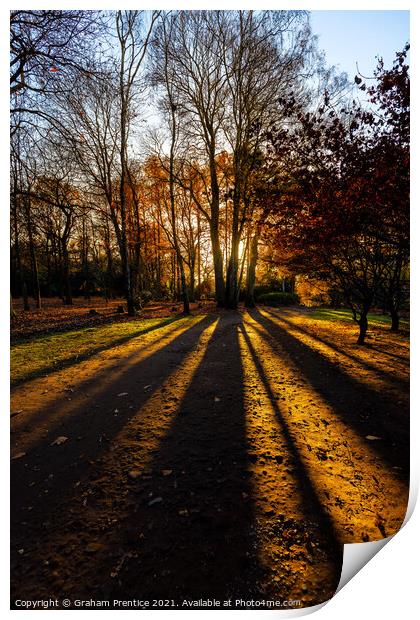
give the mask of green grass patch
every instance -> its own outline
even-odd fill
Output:
[[[106,325],[56,333],[39,335],[23,342],[11,344],[11,378],[12,384],[20,383],[27,380],[74,364],[104,350],[124,343],[150,331],[164,328],[175,321],[180,320],[189,322],[197,317],[183,317],[176,316],[172,317],[128,321]]]
[[[337,310],[326,308],[318,308],[310,317],[317,320],[342,321],[349,321],[354,322],[351,310],[347,309],[341,309]],[[391,324],[391,320],[390,316],[381,314],[369,313],[368,316],[368,323],[374,325],[383,325],[388,326]],[[408,320],[400,319],[400,326],[404,328],[408,328],[409,324]]]

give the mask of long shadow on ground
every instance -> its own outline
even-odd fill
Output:
[[[135,500],[133,514],[124,521],[107,544],[107,548],[119,549],[120,557],[127,557],[117,576],[110,577],[112,571],[107,550],[95,560],[95,565],[88,568],[95,576],[96,587],[108,598],[168,599],[178,605],[185,599],[214,598],[224,600],[232,596],[248,598],[257,593],[257,585],[261,579],[261,570],[256,554],[256,545],[246,442],[242,368],[235,324],[241,319],[237,314],[221,320],[210,340],[203,358],[188,387],[177,414],[147,468],[147,474],[130,483],[130,493]]]
[[[264,589],[272,577],[269,569],[261,564],[260,554],[265,555],[257,532],[249,449],[247,441],[243,387],[244,381],[237,329],[243,324],[240,315],[230,314],[221,319],[179,406],[177,413],[142,475],[127,483],[125,504],[131,506],[131,514],[125,516],[109,534],[95,555],[79,550],[76,566],[82,580],[72,586],[71,596],[116,599],[166,600],[178,608],[184,600],[243,598],[264,598]],[[320,504],[297,448],[282,421],[281,412],[277,408],[276,413],[279,418],[296,474],[297,484],[296,492],[302,496],[305,508],[303,516],[312,523],[315,542],[319,545],[324,564],[328,564],[329,582],[323,584],[317,602],[324,599],[334,591],[340,576],[342,548],[334,533],[334,526]],[[118,503],[121,488],[117,486],[113,489],[114,496],[107,495],[102,504],[105,511],[107,505]],[[270,388],[255,353],[251,348],[263,385]],[[280,585],[276,589],[287,597],[287,588]],[[139,417],[138,430],[144,430]],[[279,566],[275,568],[280,575],[283,569]],[[284,526],[282,520],[273,528]]]
[[[114,456],[108,451],[110,441],[132,420],[132,440],[129,449],[138,456],[149,435],[140,410],[150,397],[144,386],[164,382],[173,370],[180,367],[214,317],[207,318],[174,338],[170,343],[99,389],[93,399],[100,409],[73,410],[59,431],[72,437],[60,450],[51,449],[50,441],[40,441],[26,458],[12,464],[12,567],[14,596],[30,598],[52,591],[73,598],[172,600],[177,607],[183,599],[216,598],[262,598],[262,587],[268,577],[259,546],[246,427],[243,387],[244,381],[238,335],[240,329],[261,382],[271,402],[290,456],[297,482],[296,492],[302,496],[306,515],[316,522],[315,532],[338,581],[341,564],[341,548],[331,520],[320,502],[298,449],[283,418],[283,414],[239,314],[223,315],[191,380],[166,433],[140,476],[131,478],[126,475],[131,462],[122,445]],[[380,435],[383,443],[368,444],[388,462],[409,468],[406,457],[408,432],[404,415],[399,416],[396,406],[343,372],[317,351],[300,342],[281,326],[256,310],[250,313],[258,324],[255,331],[271,345],[279,343],[311,386],[333,407],[334,412],[361,435]],[[121,409],[119,416],[110,415],[117,392],[129,391],[134,409]],[[89,488],[94,477],[98,495],[81,504],[76,481],[81,481],[81,488]],[[90,463],[102,455],[103,460],[96,475]],[[72,505],[81,506],[79,518],[66,512]],[[84,437],[79,445],[75,434]],[[107,527],[101,527],[109,514]],[[158,423],[162,412],[156,411]],[[123,509],[118,517],[119,504]]]
[[[276,320],[280,321],[290,328],[308,336],[312,339],[325,345],[329,348],[343,356],[355,362],[360,366],[376,374],[380,378],[389,383],[395,384],[401,389],[408,389],[408,380],[400,378],[391,372],[379,369],[378,367],[355,355],[353,355],[344,349],[337,346],[327,338],[316,335],[308,329],[296,324],[282,315],[277,315],[269,311],[265,311]]]
[[[117,337],[112,341],[104,345],[100,345],[92,347],[88,350],[75,356],[73,355],[61,360],[57,363],[37,369],[27,374],[23,377],[12,381],[12,387],[23,384],[37,377],[50,374],[57,371],[74,366],[90,358],[95,355],[115,347],[125,344],[131,340],[145,334],[162,328],[182,318],[180,314],[179,316],[167,318],[155,324],[141,328],[130,334],[125,336]],[[39,340],[38,336],[26,339],[33,341]],[[14,344],[19,345],[26,341],[20,341]],[[95,328],[88,328],[92,330],[94,336]],[[80,329],[88,329],[84,327]]]
[[[343,545],[340,541],[334,522],[322,503],[310,475],[309,471],[302,458],[299,447],[290,431],[281,405],[276,398],[258,355],[247,332],[246,326],[242,323],[240,330],[249,352],[260,382],[264,389],[271,403],[270,407],[273,411],[286,447],[283,458],[287,460],[292,469],[295,482],[295,493],[301,498],[302,504],[300,518],[306,519],[306,529],[311,532],[311,541],[317,545],[320,555],[317,559],[319,571],[323,570],[324,580],[321,588],[313,589],[312,594],[315,604],[328,599],[335,592],[340,578],[342,563]],[[289,515],[295,518],[297,515]]]
[[[32,585],[27,577],[25,583],[36,596],[37,579],[41,577],[42,570],[37,560],[37,553],[43,549],[43,537],[49,538],[56,523],[51,523],[51,514],[57,514],[60,520],[66,520],[65,506],[72,506],[72,497],[78,499],[78,491],[73,485],[95,468],[94,460],[109,450],[110,442],[146,402],[158,387],[196,346],[202,332],[215,320],[215,316],[204,319],[180,334],[164,347],[118,376],[116,380],[109,382],[81,407],[80,405],[60,423],[56,430],[70,439],[58,448],[50,445],[51,437],[39,441],[25,457],[13,462],[11,470],[11,520],[13,589],[21,595],[24,581],[21,576],[32,570]],[[130,391],[127,405],[119,405],[119,415],[113,415],[112,411],[118,401],[117,392]],[[53,403],[43,413],[46,417],[54,407]],[[152,383],[153,391],[145,391],[144,386]],[[25,549],[25,556],[18,553],[20,547]],[[44,573],[48,580],[48,568]],[[36,427],[36,419],[31,422]],[[156,386],[156,377],[160,382]]]
[[[302,375],[310,384],[333,408],[336,414],[364,438],[368,435],[379,436],[381,440],[369,442],[369,446],[377,452],[385,462],[394,467],[402,468],[398,472],[405,481],[409,477],[409,420],[408,411],[402,410],[400,406],[381,396],[375,391],[348,375],[342,372],[321,353],[298,340],[276,322],[261,314],[257,308],[249,312],[262,329],[258,329],[258,334],[270,344],[277,341],[285,350]]]

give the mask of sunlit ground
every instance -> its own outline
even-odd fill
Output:
[[[389,333],[384,326],[376,326],[365,348],[354,345],[354,328],[345,322],[318,317],[312,313],[264,308],[242,313],[225,313],[144,324],[123,334],[94,327],[90,344],[84,333],[80,349],[91,354],[82,361],[75,359],[68,337],[49,341],[57,349],[47,363],[29,343],[20,345],[13,370],[21,382],[12,393],[12,559],[13,597],[161,597],[177,601],[192,596],[298,599],[305,606],[322,602],[333,594],[340,578],[342,543],[378,540],[397,532],[405,516],[408,483],[408,337]],[[61,370],[54,370],[54,357],[60,357]],[[27,359],[26,369],[15,367]]]

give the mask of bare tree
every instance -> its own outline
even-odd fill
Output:
[[[220,13],[216,11],[216,19],[220,21],[219,34],[222,39],[223,60],[229,96],[228,100],[229,114],[225,115],[223,130],[232,153],[231,224],[231,248],[226,277],[226,307],[236,308],[239,294],[238,278],[239,260],[239,248],[245,225],[250,217],[252,186],[252,176],[261,159],[261,148],[266,130],[274,114],[281,123],[280,97],[292,88],[298,93],[305,70],[305,65],[313,47],[306,13],[298,11],[240,11],[229,13],[228,17],[220,18]],[[248,265],[255,271],[256,257]],[[257,251],[257,238],[252,246],[253,252]],[[250,284],[256,275],[248,274]]]
[[[121,239],[122,257],[127,299],[127,309],[129,315],[135,315],[135,308],[127,241],[127,221],[126,188],[128,181],[128,147],[129,133],[134,102],[139,86],[140,72],[145,59],[148,45],[154,25],[159,16],[159,12],[153,12],[148,26],[145,28],[142,11],[118,11],[116,15],[116,27],[119,45],[119,89],[118,93],[120,110],[119,146],[120,166],[120,183]]]
[[[98,11],[70,10],[12,10],[10,16],[10,86],[12,119],[11,124],[12,133],[24,123],[36,128],[41,119],[55,124],[58,120],[49,108],[50,97],[58,92],[71,92],[77,79],[92,72],[92,60],[95,48],[92,42],[98,38],[105,25]]]
[[[134,201],[134,208],[139,208],[135,182],[129,160],[128,152],[134,123],[144,89],[142,67],[146,60],[147,49],[154,25],[159,16],[159,12],[118,11],[115,16],[115,32],[118,45],[117,57],[103,62],[94,73],[80,80],[72,93],[65,94],[58,98],[62,119],[58,134],[66,143],[73,155],[82,174],[89,185],[98,210],[101,201],[105,204],[107,217],[111,220],[118,244],[121,259],[128,313],[134,316],[136,309],[136,292],[133,286],[128,234],[129,214],[128,193]],[[140,250],[140,238],[138,233],[135,243],[137,256]]]
[[[168,162],[167,166],[168,174],[169,200],[170,204],[171,242],[174,248],[181,281],[181,285],[183,304],[183,312],[187,315],[190,311],[188,289],[185,274],[184,259],[182,254],[177,231],[176,184],[176,167],[177,163],[176,158],[179,139],[179,126],[180,122],[179,107],[179,98],[176,85],[174,64],[170,60],[171,47],[173,32],[176,27],[176,17],[170,14],[163,18],[154,43],[155,59],[154,76],[155,82],[162,85],[163,95],[160,100],[160,105],[167,118],[170,140]]]
[[[164,56],[170,72],[172,92],[177,94],[176,111],[182,118],[183,139],[190,155],[194,153],[198,163],[197,175],[204,164],[208,170],[209,187],[205,196],[197,196],[189,185],[194,201],[209,223],[214,266],[216,297],[218,305],[224,305],[224,290],[223,257],[220,245],[219,232],[220,191],[217,152],[221,135],[221,122],[223,117],[226,91],[225,78],[219,38],[214,36],[215,26],[215,14],[211,11],[181,11],[171,16],[171,30]],[[161,30],[157,30],[155,43],[158,50]],[[183,180],[178,176],[178,182]]]

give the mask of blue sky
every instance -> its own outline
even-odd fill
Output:
[[[391,66],[396,51],[400,51],[409,39],[409,11],[338,11],[327,10],[323,11],[311,11],[311,18],[313,33],[319,35],[319,47],[325,50],[327,63],[339,65],[340,69],[347,72],[351,79],[356,73],[356,61],[360,71],[364,76],[372,76],[376,65],[375,56],[383,56],[386,68]]]

